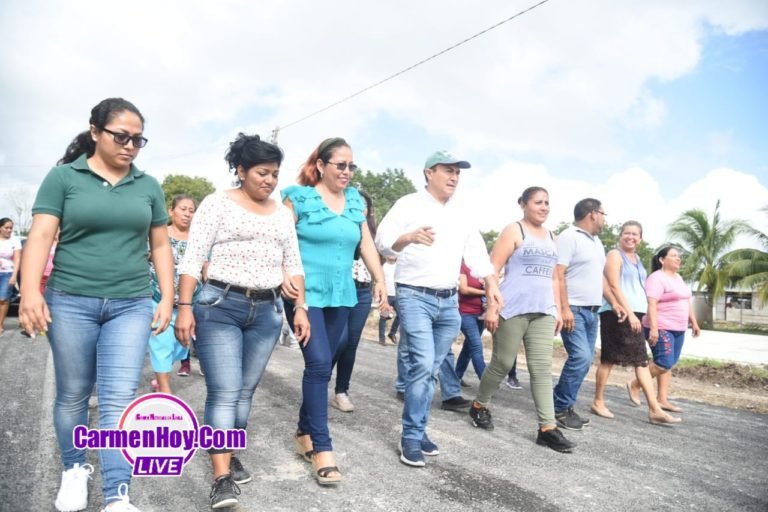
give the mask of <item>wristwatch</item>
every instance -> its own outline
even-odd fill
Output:
[[[296,303],[295,308],[299,308],[305,310],[305,312],[308,312],[309,307],[307,303],[306,302],[302,304],[297,304]]]

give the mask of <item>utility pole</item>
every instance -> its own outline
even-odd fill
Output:
[[[271,131],[270,142],[273,144],[277,144],[279,131],[280,130],[279,126],[277,126]]]

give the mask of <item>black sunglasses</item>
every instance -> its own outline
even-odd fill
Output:
[[[357,165],[353,163],[341,162],[335,163],[337,162],[330,162],[330,161],[326,163],[329,164],[335,165],[338,170],[343,171],[347,169],[348,166],[350,171],[350,172],[354,172],[358,169]]]
[[[130,140],[135,148],[143,148],[148,143],[148,139],[142,136],[138,135],[131,136],[131,135],[125,133],[115,132],[105,128],[101,130],[112,135],[114,140],[117,144],[125,146]]]

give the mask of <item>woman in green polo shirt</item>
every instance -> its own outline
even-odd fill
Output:
[[[97,383],[100,429],[115,429],[125,407],[132,401],[137,390],[150,332],[158,334],[168,327],[173,307],[173,260],[166,227],[168,220],[163,193],[157,181],[136,168],[132,163],[147,140],[143,135],[143,117],[134,105],[120,98],[110,98],[92,108],[89,130],[77,135],[56,167],[49,172],[40,187],[32,210],[33,222],[22,260],[23,284],[19,318],[23,328],[32,335],[47,333],[55,366],[56,394],[53,417],[64,470],[55,506],[58,511],[81,511],[88,506],[87,481],[94,468],[86,462],[85,451],[74,448],[73,427],[88,424],[88,399]],[[119,450],[100,450],[105,509],[110,512],[138,512],[129,502],[128,491],[132,469]],[[147,255],[147,239],[163,298],[153,314]],[[60,239],[44,297],[39,288],[50,247],[59,228]]]

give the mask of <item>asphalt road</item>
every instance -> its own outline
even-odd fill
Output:
[[[300,511],[539,511],[768,510],[768,416],[682,401],[684,424],[669,428],[649,425],[643,409],[630,407],[622,388],[609,388],[606,400],[617,419],[607,420],[592,416],[592,424],[582,432],[566,433],[578,445],[574,454],[560,454],[534,444],[536,424],[526,374],[521,372],[522,392],[500,388],[493,401],[495,432],[473,429],[466,414],[439,410],[439,396],[433,406],[429,435],[440,446],[441,456],[428,458],[427,468],[419,469],[402,466],[397,457],[401,403],[394,398],[395,349],[364,341],[360,346],[350,395],[358,410],[346,414],[330,408],[330,426],[344,480],[338,488],[321,488],[311,476],[311,467],[292,452],[292,438],[299,404],[302,361],[299,350],[278,346],[255,395],[247,449],[240,457],[254,475],[253,482],[243,485],[238,511]],[[46,338],[25,339],[12,329],[15,319],[9,319],[0,347],[0,511],[52,511],[61,471],[52,425],[53,370]],[[209,511],[210,465],[206,454],[198,453],[179,478],[135,478],[131,490],[132,501],[141,511]],[[205,394],[204,378],[194,375],[173,380],[177,394],[189,403],[201,419]],[[90,452],[90,462],[96,467],[88,511],[101,509],[101,486],[96,453]],[[594,386],[585,382],[577,410],[586,415]],[[143,378],[143,392],[148,392],[151,374],[147,365]],[[467,379],[474,386],[465,393],[470,399],[478,384],[473,372]]]

